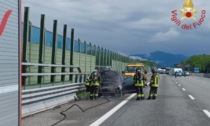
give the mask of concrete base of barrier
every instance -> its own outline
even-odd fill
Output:
[[[72,94],[60,97],[47,100],[38,102],[36,103],[31,104],[27,105],[23,105],[22,108],[22,117],[27,117],[27,116],[35,114],[41,112],[45,111],[49,109],[51,109],[59,105],[61,105],[69,102],[74,100],[74,98],[76,95],[76,93],[75,93],[73,94]]]

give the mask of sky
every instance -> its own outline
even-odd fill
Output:
[[[181,20],[182,24],[178,26],[171,20],[172,16],[172,11],[177,10],[177,19],[181,19],[180,9],[183,9],[184,0],[22,0],[23,5],[22,6],[23,10],[22,13],[24,13],[24,7],[30,7],[30,20],[32,24],[39,27],[40,25],[40,14],[46,14],[46,29],[52,31],[53,25],[53,20],[58,20],[58,33],[62,34],[64,24],[68,24],[68,37],[70,37],[71,28],[75,28],[75,39],[79,39],[96,45],[125,55],[138,54],[147,54],[156,51],[161,51],[176,54],[182,54],[188,56],[202,54],[210,54],[210,0],[193,0],[194,6],[198,13],[193,16],[197,19],[196,20],[188,19]],[[206,11],[204,20],[200,26],[193,27],[193,22],[199,22],[202,10]],[[192,30],[184,30],[181,26],[185,24],[192,25]]]

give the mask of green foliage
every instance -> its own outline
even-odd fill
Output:
[[[185,64],[189,64],[192,71],[193,71],[194,66],[195,67],[199,68],[201,72],[210,72],[210,55],[193,55],[195,56],[191,56],[186,62],[182,62]]]

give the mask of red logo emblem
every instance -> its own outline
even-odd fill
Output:
[[[4,15],[1,22],[0,23],[0,36],[1,36],[4,30],[9,17],[12,12],[12,10],[8,10]]]

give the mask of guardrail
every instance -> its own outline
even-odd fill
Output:
[[[84,83],[73,83],[71,84],[61,85],[57,86],[42,88],[35,89],[25,90],[22,91],[22,117],[24,117],[41,112],[52,108],[59,105],[67,103],[70,101],[74,100],[74,99],[76,96],[76,92],[80,90],[84,89]]]
[[[42,67],[42,69],[45,67],[62,67],[64,72],[66,70],[63,68],[75,68],[79,71],[78,72],[58,73],[22,73],[22,76],[24,80],[28,77],[41,76],[41,77],[46,76],[61,76],[70,75],[75,76],[73,80],[75,81],[71,81],[67,84],[64,84],[60,83],[60,85],[53,86],[49,87],[41,87],[42,83],[40,83],[40,88],[24,90],[22,92],[22,115],[23,117],[37,113],[45,110],[50,109],[58,105],[66,103],[72,100],[73,100],[76,95],[76,92],[82,89],[84,89],[84,83],[88,74],[89,73],[81,73],[81,69],[77,66],[71,65],[61,65],[47,64],[27,63],[23,63],[21,64],[27,67],[31,66],[35,66]]]
[[[62,77],[60,82],[64,82],[66,80],[64,79],[66,75],[69,75],[69,81],[73,83],[77,83],[80,82],[80,83],[85,81],[87,76],[90,73],[81,73],[81,70],[79,66],[71,65],[64,65],[50,64],[46,64],[30,63],[24,63],[24,62],[22,63],[25,73],[22,73],[22,81],[23,89],[26,89],[26,81],[27,77],[32,77],[37,76],[38,80],[37,82],[39,86],[39,87],[43,87],[41,86],[45,83],[42,82],[43,76],[51,76],[51,83],[54,83],[55,81],[55,76],[60,76]],[[42,71],[38,73],[29,73],[27,69],[28,68],[31,66],[36,66],[40,68],[38,69],[42,69]],[[51,69],[51,73],[44,73],[43,70],[46,67],[50,67]],[[56,72],[56,68],[57,68],[60,67],[62,68],[62,72]],[[66,72],[66,68],[70,68],[70,72]],[[78,72],[73,72],[73,69],[76,68]]]

